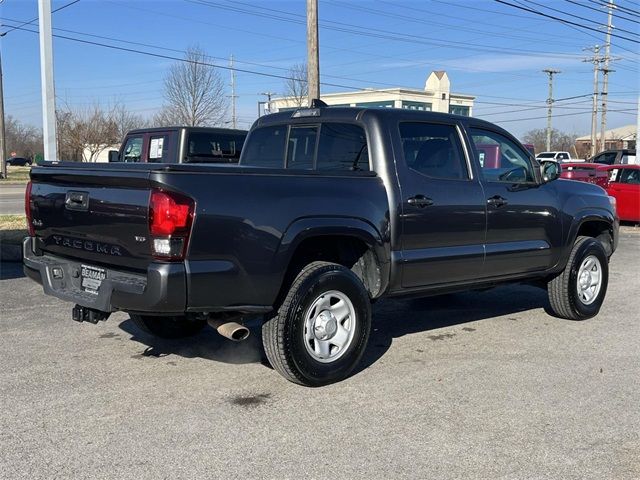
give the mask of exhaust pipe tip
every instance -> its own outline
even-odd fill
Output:
[[[226,338],[236,342],[239,342],[245,340],[249,337],[250,333],[248,328],[236,322],[214,319],[208,319],[208,324],[215,329],[218,333]]]

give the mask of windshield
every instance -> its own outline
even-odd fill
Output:
[[[546,152],[542,153],[541,152],[538,156],[537,154],[537,158],[551,158],[551,159],[555,158],[555,153],[551,152]]]

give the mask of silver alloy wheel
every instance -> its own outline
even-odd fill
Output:
[[[602,283],[602,268],[599,259],[593,255],[588,255],[583,261],[578,271],[576,282],[576,289],[580,302],[585,305],[589,305],[595,301],[600,291]]]
[[[308,353],[316,360],[322,363],[330,363],[342,357],[352,343],[356,329],[357,319],[354,307],[348,296],[338,290],[331,290],[320,295],[305,312],[304,341]]]

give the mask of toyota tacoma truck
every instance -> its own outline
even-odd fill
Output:
[[[260,117],[251,128],[238,165],[148,164],[58,164],[33,168],[26,192],[26,208],[30,233],[23,243],[24,272],[43,286],[45,293],[73,303],[74,320],[96,322],[116,311],[127,312],[141,329],[162,337],[176,338],[195,334],[208,323],[229,339],[241,340],[249,333],[242,321],[252,316],[263,318],[262,337],[266,357],[275,370],[292,382],[315,387],[343,379],[353,372],[365,350],[371,327],[371,303],[381,297],[438,294],[490,287],[507,282],[530,282],[547,288],[552,313],[561,318],[581,320],[597,315],[607,291],[609,260],[618,242],[618,221],[613,200],[597,185],[558,179],[561,166],[553,161],[540,165],[511,134],[488,122],[468,117],[397,109],[327,108],[317,106]],[[498,152],[495,161],[480,163],[480,150]]]

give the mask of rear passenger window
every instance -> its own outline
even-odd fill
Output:
[[[169,156],[169,135],[150,135],[149,141],[148,162],[161,163],[166,162]]]
[[[461,180],[469,178],[468,171],[457,130],[453,125],[434,124],[419,122],[400,124],[400,132],[406,164],[411,169],[423,175],[433,178]]]
[[[284,161],[285,145],[287,134],[287,125],[280,125],[258,128],[252,131],[250,138],[245,149],[243,148],[241,164],[252,166],[276,168],[284,168]]]
[[[289,135],[287,154],[287,168],[294,169],[313,169],[313,164],[316,146],[318,126],[306,126],[304,127],[291,127]]]
[[[325,123],[321,125],[320,138],[316,166],[317,170],[332,170],[365,171],[369,171],[369,161],[366,137],[363,129],[357,125],[338,123]]]

